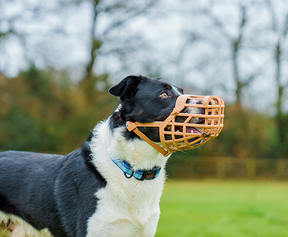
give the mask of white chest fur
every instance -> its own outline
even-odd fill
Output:
[[[109,237],[113,236],[118,237],[122,236],[129,237],[151,237],[155,234],[160,213],[159,204],[160,199],[164,185],[165,177],[165,171],[164,169],[167,159],[151,147],[145,142],[137,139],[133,141],[128,141],[121,135],[125,127],[117,128],[112,135],[106,121],[96,127],[93,131],[94,136],[91,142],[91,147],[94,165],[107,181],[107,186],[94,194],[99,199],[95,213],[90,218],[88,222],[88,237]],[[136,169],[151,169],[155,166],[161,166],[162,168],[158,177],[153,180],[139,181],[134,178],[128,179],[124,176],[122,171],[116,166],[109,156],[118,157],[125,160],[129,163]]]

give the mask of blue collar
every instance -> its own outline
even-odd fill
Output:
[[[151,170],[133,170],[132,166],[130,164],[123,160],[113,157],[110,156],[111,160],[122,170],[126,178],[130,178],[133,176],[138,180],[142,181],[145,180],[152,180],[158,177],[159,173],[160,173],[161,167],[156,166]]]

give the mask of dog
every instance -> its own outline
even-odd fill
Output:
[[[81,148],[72,152],[66,156],[18,151],[8,151],[0,153],[0,222],[12,231],[11,236],[19,236],[90,237],[138,237],[151,237],[155,235],[160,213],[159,203],[165,180],[165,167],[168,157],[164,156],[140,138],[134,133],[127,130],[126,126],[127,121],[146,123],[156,121],[162,121],[170,115],[179,96],[183,94],[183,89],[168,83],[161,79],[152,79],[140,76],[128,76],[114,86],[109,89],[110,93],[119,98],[119,106],[106,121],[101,122],[94,128],[88,141],[84,142]],[[154,142],[160,142],[158,128],[139,128],[144,134]]]

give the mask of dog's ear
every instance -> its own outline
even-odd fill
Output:
[[[130,98],[134,96],[136,94],[140,81],[142,78],[141,76],[137,77],[138,76],[129,76],[125,78],[120,82],[116,85],[110,88],[109,91],[112,95],[119,97],[121,101],[124,101],[125,98]]]

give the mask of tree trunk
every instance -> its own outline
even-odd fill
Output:
[[[280,158],[283,158],[283,154],[285,143],[286,132],[284,128],[285,124],[283,110],[284,90],[284,86],[281,85],[281,53],[282,51],[280,39],[277,44],[275,49],[276,69],[276,81],[278,89],[278,96],[276,104],[276,116],[275,118],[278,136]]]
[[[87,62],[86,70],[86,74],[82,80],[80,84],[80,85],[85,92],[87,96],[91,95],[94,92],[97,81],[97,77],[93,73],[93,69],[95,62],[95,60],[97,55],[97,51],[101,46],[101,41],[97,39],[96,34],[96,26],[98,14],[98,6],[100,2],[100,0],[94,0],[92,1],[93,5],[93,20],[90,35],[90,58],[88,64]]]

